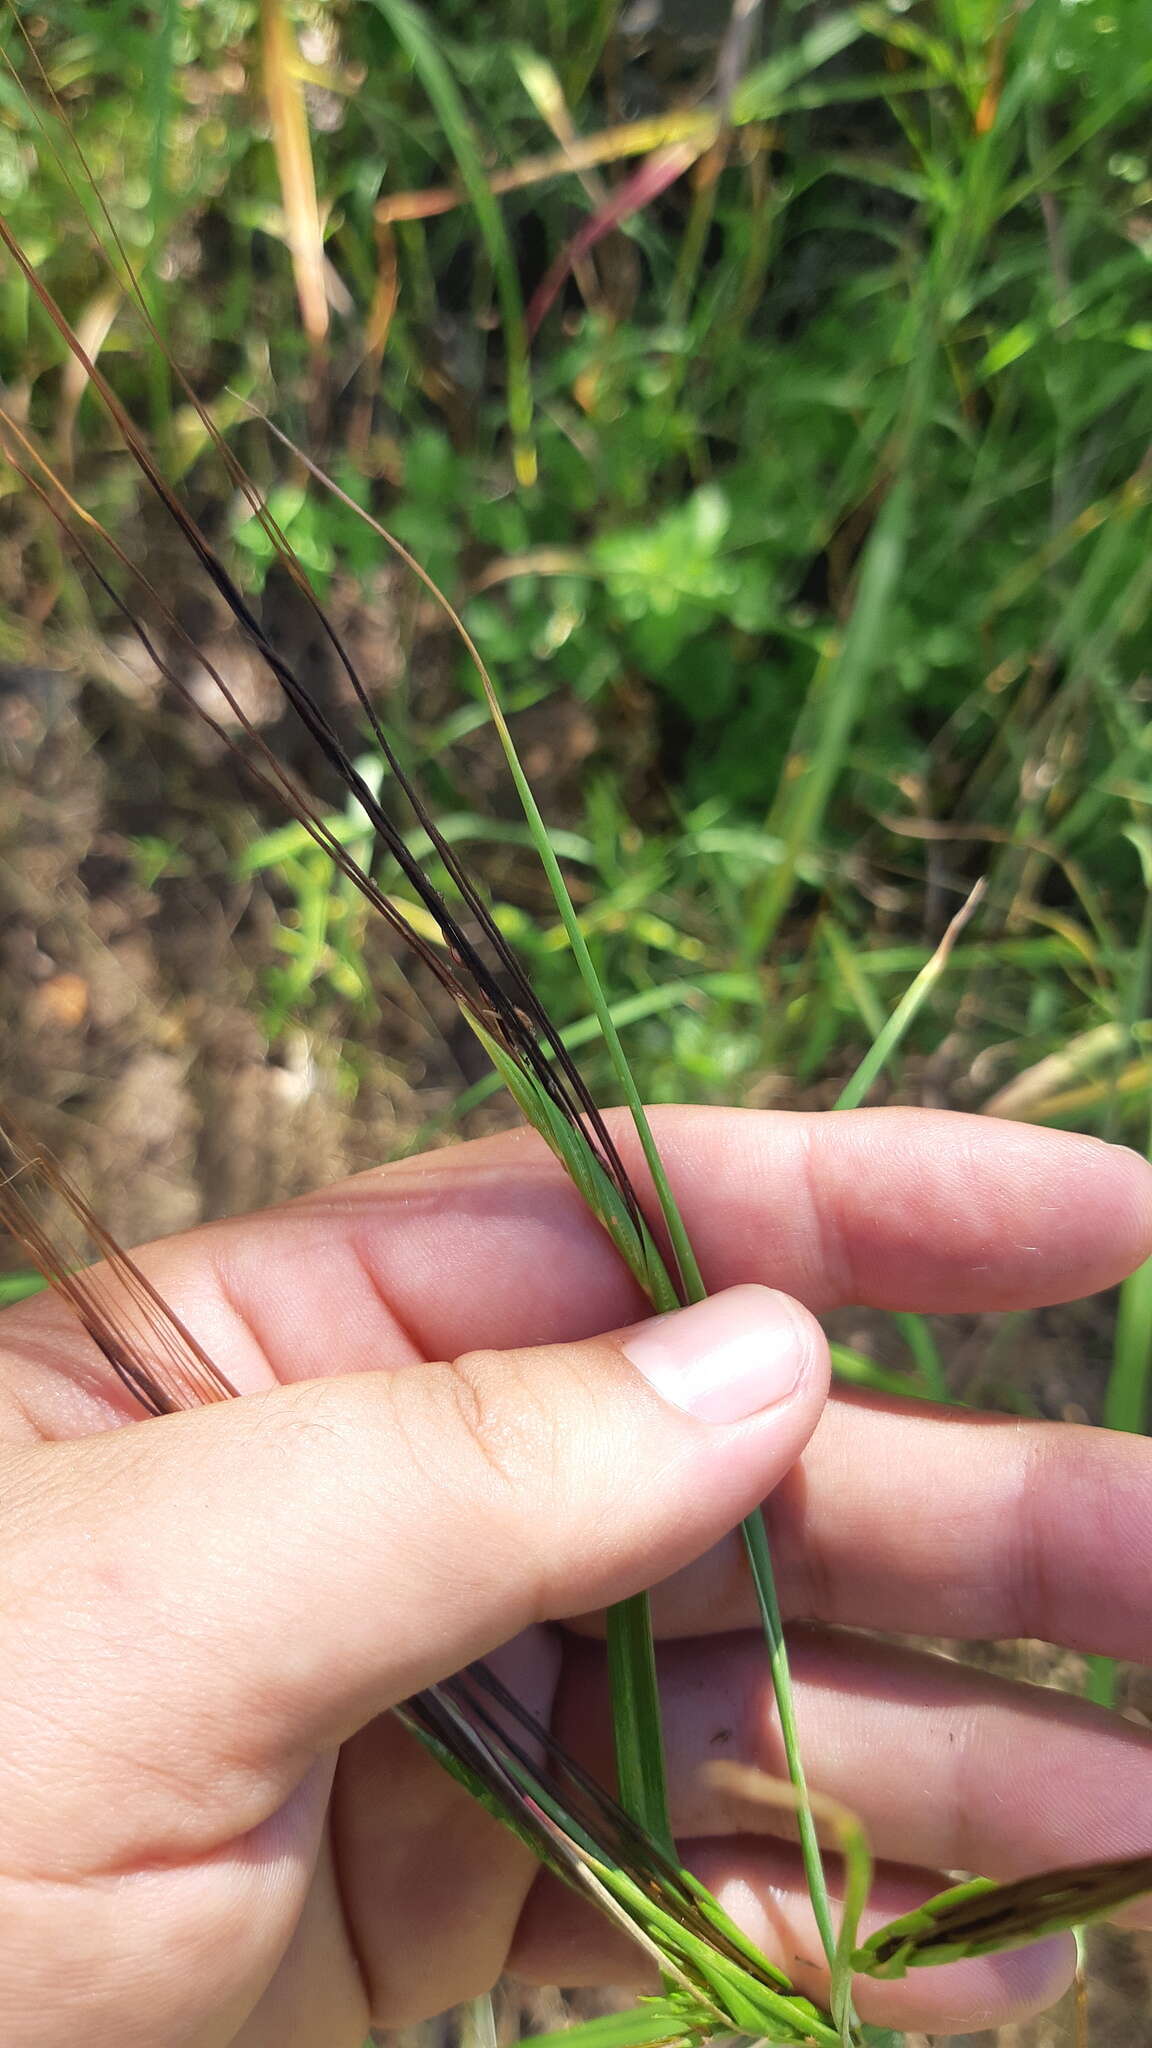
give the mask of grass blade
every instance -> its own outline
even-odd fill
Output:
[[[1145,1434],[1149,1420],[1149,1393],[1152,1382],[1152,1259],[1123,1281],[1120,1291],[1111,1370],[1104,1407],[1104,1422],[1107,1427]],[[1140,932],[1125,1007],[1129,1039],[1140,1049],[1136,1033],[1147,1012],[1152,980],[1152,848],[1143,832],[1135,844],[1140,855],[1145,896]],[[1147,1138],[1147,1155],[1152,1159],[1152,1127]]]
[[[28,1272],[0,1276],[0,1307],[11,1305],[28,1298],[43,1290],[47,1283],[39,1273]]]
[[[507,382],[507,406],[517,478],[526,487],[536,482],[537,466],[532,433],[533,410],[526,319],[514,254],[498,204],[485,173],[473,125],[457,85],[423,11],[410,0],[372,0],[409,56],[453,149],[462,182],[472,203],[493,270],[503,325]]]
[[[669,1816],[663,1737],[653,1635],[647,1594],[639,1594],[617,1604],[608,1615],[607,1643],[615,1751],[620,1798],[625,1810],[641,1821],[662,1847],[672,1853],[674,1848]]]
[[[775,1699],[790,1782],[797,1792],[797,1824],[807,1885],[823,1948],[831,1966],[835,1961],[836,1943],[829,1895],[800,1746],[785,1637],[769,1543],[763,1515],[757,1511],[742,1523],[742,1534],[754,1584],[762,1627],[768,1650]]]
[[[701,2040],[701,2035],[690,2027],[683,2009],[668,1999],[653,1999],[627,2012],[607,2015],[549,2034],[525,2037],[519,2048],[559,2048],[559,2044],[571,2044],[571,2048],[645,2048],[645,2044],[690,2042]]]
[[[907,1031],[944,972],[954,944],[973,915],[985,893],[986,885],[982,878],[975,885],[947,927],[930,959],[916,976],[875,1038],[868,1052],[832,1106],[838,1110],[855,1108],[861,1103],[877,1077],[901,1043]]]
[[[823,817],[884,645],[884,631],[901,575],[910,537],[914,492],[911,448],[905,452],[905,467],[889,492],[867,545],[852,615],[839,650],[825,659],[822,675],[807,709],[814,742],[808,752],[801,743],[781,781],[782,794],[765,828],[784,842],[784,856],[771,876],[749,920],[745,946],[750,959],[760,959],[771,942],[790,903],[804,853],[819,833]]]
[[[1112,1363],[1102,1419],[1108,1428],[1142,1434],[1147,1432],[1149,1416],[1149,1388],[1152,1381],[1152,1260],[1146,1261],[1120,1287]]]

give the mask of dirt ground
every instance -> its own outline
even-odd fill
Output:
[[[236,878],[237,814],[252,807],[232,768],[156,695],[127,696],[90,661],[68,669],[0,668],[0,1069],[3,1097],[58,1153],[114,1233],[129,1243],[280,1199],[450,1132],[451,1102],[473,1074],[465,1054],[389,976],[383,1017],[357,1021],[335,1001],[312,1011],[307,1032],[289,1027],[270,1047],[261,1023],[266,977],[276,958],[277,901],[263,884]],[[1097,1416],[1108,1354],[1111,1304],[1095,1302],[1022,1319],[956,1319],[938,1329],[954,1391],[964,1400],[993,1400],[1007,1385],[1042,1413],[1084,1420]],[[1091,1936],[1086,1997],[1090,2048],[1145,2048],[1152,2039],[1152,1941],[1104,1931]],[[1039,2023],[951,2040],[954,2048],[1071,2048],[1076,2038],[1073,2000]],[[1076,1659],[1057,1660],[1044,1645],[988,1646],[987,1659],[1045,1682],[1078,1684]],[[557,2024],[569,2007],[549,1993],[520,2006],[508,1992],[507,2037]],[[878,1320],[851,1311],[837,1318],[835,1335],[882,1355],[892,1339]],[[1125,1710],[1144,1720],[1152,1709],[1152,1686],[1133,1673]],[[419,2048],[437,2048],[460,2037],[452,2019],[420,2031]],[[17,1248],[0,1244],[0,1273],[24,1264]],[[168,853],[151,861],[146,846],[163,839]],[[583,742],[571,735],[571,768]]]

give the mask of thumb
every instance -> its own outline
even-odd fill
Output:
[[[797,1302],[766,1288],[745,1284],[684,1310],[594,1341],[313,1381],[69,1443],[13,1453],[0,1576],[15,1591],[4,1616],[20,1655],[3,1659],[25,1704],[13,1714],[9,1680],[1,1732],[10,1766],[41,1787],[59,1777],[49,1749],[64,1729],[103,1752],[114,1729],[116,1756],[178,1761],[180,1776],[219,1782],[223,1754],[230,1784],[257,1779],[286,1791],[309,1760],[384,1709],[539,1620],[558,1619],[621,1599],[690,1562],[756,1506],[795,1461],[817,1421],[827,1389],[828,1355],[818,1324]],[[33,1709],[47,1695],[54,1704],[48,1719]]]

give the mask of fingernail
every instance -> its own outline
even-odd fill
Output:
[[[766,1287],[750,1284],[733,1287],[704,1301],[657,1318],[629,1334],[623,1345],[624,1354],[663,1399],[702,1420],[718,1423],[737,1423],[786,1398],[795,1388],[813,1351],[802,1311],[788,1297]]]

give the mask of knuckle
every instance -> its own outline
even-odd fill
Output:
[[[456,1418],[477,1455],[502,1490],[519,1495],[547,1488],[556,1473],[558,1450],[555,1421],[538,1387],[533,1385],[527,1371],[513,1358],[495,1352],[477,1351],[463,1354],[446,1366],[447,1388]]]

